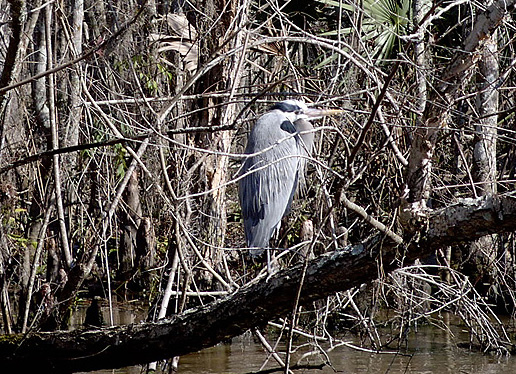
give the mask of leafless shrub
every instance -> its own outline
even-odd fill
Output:
[[[392,273],[388,282],[383,283],[382,287],[386,287],[393,296],[396,315],[392,322],[399,324],[400,340],[403,339],[403,334],[413,328],[417,329],[417,325],[423,322],[431,323],[441,328],[448,328],[437,317],[440,312],[447,311],[459,316],[470,332],[471,339],[470,343],[485,352],[495,352],[499,354],[507,354],[511,348],[511,342],[508,336],[504,325],[493,311],[492,306],[487,304],[484,298],[475,290],[468,277],[453,269],[438,265],[415,265],[402,268]],[[444,282],[441,277],[442,271],[449,274],[449,282]]]

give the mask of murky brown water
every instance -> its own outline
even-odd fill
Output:
[[[333,368],[327,367],[322,370],[313,370],[309,372],[326,374],[335,373],[334,369],[341,373],[397,373],[440,374],[455,373],[512,374],[516,373],[516,357],[496,357],[484,355],[457,348],[450,334],[434,327],[425,327],[409,339],[408,355],[384,354],[373,354],[344,347],[337,348],[329,353]],[[180,363],[180,373],[245,373],[259,370],[264,361],[264,353],[262,347],[249,337],[240,337],[233,340],[232,344],[221,345],[181,358]],[[322,362],[312,357],[312,364]],[[269,367],[277,367],[274,361]],[[467,334],[463,334],[463,338],[467,339]]]
[[[456,347],[458,342],[468,342],[468,335],[452,317],[449,333],[433,326],[421,326],[416,333],[410,334],[406,351],[401,354],[377,354],[365,352],[342,346],[330,351],[328,355],[334,368],[326,367],[322,370],[299,370],[295,373],[311,373],[332,374],[336,372],[357,374],[374,373],[436,374],[512,374],[516,373],[516,357],[497,357],[470,351]],[[246,373],[260,370],[267,358],[261,345],[255,337],[249,333],[232,340],[231,344],[222,344],[180,358],[179,373],[184,374]],[[117,304],[113,316],[116,324],[137,323],[145,318],[144,310],[133,304]],[[141,365],[122,369],[98,371],[93,373],[102,374],[114,373],[123,374],[135,374],[143,372]],[[301,361],[300,364],[321,364],[320,356],[314,355]],[[297,351],[291,361],[294,365],[299,358],[310,350],[307,346]],[[265,367],[270,368],[279,366],[271,357]],[[104,309],[104,318],[109,322],[109,314]],[[80,313],[76,315],[77,326],[82,317]],[[322,348],[328,349],[328,343],[322,343]],[[352,337],[345,340],[357,344]],[[271,337],[271,344],[275,343]]]

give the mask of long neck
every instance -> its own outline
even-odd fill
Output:
[[[303,145],[308,155],[311,155],[314,141],[314,132],[308,132],[299,135],[303,141]],[[299,119],[294,122],[295,127],[298,132],[304,132],[309,131],[314,129],[313,125],[308,121],[304,119]]]

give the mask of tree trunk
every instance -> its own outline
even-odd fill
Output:
[[[83,113],[81,80],[85,76],[82,72],[83,68],[83,63],[79,62],[69,70],[69,83],[66,88],[68,107],[63,115],[66,120],[66,125],[63,132],[62,139],[62,144],[64,147],[77,146],[79,143],[79,136],[80,124],[83,123],[82,113]],[[62,157],[63,169],[63,174],[65,178],[64,196],[67,202],[66,213],[69,223],[69,227],[74,227],[76,224],[75,217],[80,216],[73,211],[78,208],[77,200],[80,195],[77,184],[76,176],[77,174],[79,155],[78,153],[70,153]],[[83,53],[83,34],[84,12],[84,0],[73,0],[71,6],[72,17],[69,34],[71,40],[67,40],[70,48],[69,59],[75,59]],[[70,235],[70,247],[74,248],[74,235]],[[62,32],[62,34],[68,35],[68,33]]]
[[[496,179],[497,174],[496,155],[496,146],[498,119],[498,94],[497,83],[499,76],[498,49],[497,44],[497,31],[492,36],[485,41],[483,53],[478,63],[478,71],[477,79],[478,93],[476,103],[476,108],[479,118],[478,122],[475,126],[475,140],[473,156],[474,160],[472,173],[475,183],[475,188],[479,195],[497,194]]]
[[[142,217],[137,233],[136,240],[136,265],[140,271],[141,283],[143,287],[147,289],[151,286],[152,274],[150,271],[155,265],[156,261],[156,238],[151,218],[147,217]]]
[[[492,36],[485,41],[482,56],[478,63],[477,85],[478,91],[476,102],[476,110],[479,117],[478,124],[475,123],[472,177],[474,182],[474,194],[482,196],[490,194],[496,194],[497,190],[496,181],[497,174],[496,153],[498,117],[498,90],[496,86],[499,76],[498,49],[497,45],[498,33],[494,32]],[[471,243],[468,264],[471,270],[466,273],[472,275],[477,284],[477,288],[483,290],[481,294],[486,294],[486,289],[492,284],[496,270],[497,240],[496,235],[487,235]]]
[[[67,126],[65,131],[64,142],[64,146],[73,146],[78,144],[79,140],[79,125],[82,120],[81,86],[80,82],[81,76],[81,63],[77,63],[70,71],[69,104],[70,109]],[[72,5],[71,43],[72,45],[72,59],[81,55],[83,51],[82,47],[83,43],[82,36],[83,32],[84,12],[84,0],[73,0]],[[73,171],[76,155],[72,154],[67,156],[68,165]]]
[[[20,63],[20,46],[22,37],[23,25],[23,16],[26,11],[25,6],[25,1],[21,0],[14,0],[10,2],[11,28],[11,33],[9,36],[9,44],[6,53],[2,71],[0,77],[0,88],[6,87],[12,82],[15,75],[16,68]],[[12,92],[7,92],[0,94],[0,112],[3,115],[8,114],[9,103]],[[0,160],[4,149],[5,135],[6,130],[5,126],[6,122],[2,120],[0,123]]]
[[[30,221],[27,231],[28,245],[22,256],[21,288],[18,318],[18,327],[21,329],[23,325],[23,318],[25,314],[25,307],[28,299],[30,272],[32,260],[36,249],[35,243],[39,242],[43,220],[43,216],[45,212],[49,207],[49,199],[48,194],[41,186],[47,183],[50,177],[50,173],[51,163],[49,157],[37,166],[38,172],[33,175],[33,178],[39,178],[40,183],[33,183],[30,187],[32,191],[32,199],[29,210]],[[50,116],[49,109],[47,103],[47,95],[45,78],[35,80],[32,84],[32,92],[31,96],[36,115],[36,121],[37,125],[34,130],[41,135],[41,143],[37,145],[47,149],[51,149]],[[44,24],[40,22],[34,33],[35,46],[34,44],[35,56],[34,73],[39,73],[46,70],[47,62],[47,53]]]
[[[212,268],[222,272],[222,260],[226,231],[227,220],[226,213],[226,189],[225,185],[228,175],[228,156],[212,154],[207,156],[201,171],[204,177],[204,185],[200,188],[213,192],[207,193],[201,206],[206,207],[201,217],[203,230],[203,241],[208,244],[203,249],[204,257]],[[220,19],[214,26],[205,19],[198,23],[198,34],[209,33],[210,37],[206,38],[207,45],[200,50],[207,50],[207,54],[203,59],[207,62],[213,55],[225,52],[240,45],[243,35],[241,27],[247,14],[247,3],[233,0],[206,0],[201,2],[210,19]],[[211,70],[195,89],[199,92],[224,91],[233,93],[240,83],[239,60],[238,55],[229,60],[219,64]],[[236,104],[223,105],[225,100],[231,102],[231,98],[204,98],[200,100],[199,106],[206,109],[200,114],[199,122],[208,126],[228,125],[236,118]],[[208,133],[199,136],[199,146],[217,152],[226,153],[230,152],[232,134],[229,130],[220,132]],[[219,284],[212,284],[212,277],[210,272],[203,272],[202,277],[206,283],[218,288]],[[244,8],[238,13],[238,7]],[[239,18],[234,17],[239,13]]]
[[[140,225],[142,213],[140,198],[140,192],[137,171],[132,173],[130,178],[124,195],[124,199],[126,204],[126,210],[123,215],[122,224],[122,239],[119,250],[119,257],[118,278],[121,280],[130,278],[133,272],[137,267],[137,262],[135,262],[137,242],[137,233]]]

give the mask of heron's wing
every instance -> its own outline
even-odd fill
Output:
[[[283,128],[279,127],[272,129],[261,125],[262,116],[251,133],[246,153],[250,154],[263,152],[249,158],[245,161],[242,171],[246,176],[240,180],[239,196],[241,204],[248,247],[268,248],[270,238],[275,230],[279,225],[282,217],[289,210],[296,188],[298,180],[299,158],[299,151],[298,142],[295,137],[287,137],[296,131],[292,124],[283,124]]]

